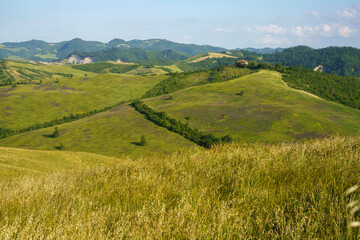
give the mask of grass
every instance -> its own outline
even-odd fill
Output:
[[[45,150],[54,150],[59,149],[62,143],[64,150],[69,151],[87,152],[117,157],[125,155],[137,156],[146,155],[152,155],[162,153],[171,153],[183,148],[188,148],[196,145],[180,136],[154,124],[146,119],[143,115],[137,112],[127,104],[112,109],[112,110],[91,116],[74,122],[58,125],[60,136],[56,138],[50,137],[54,131],[54,127],[52,127],[14,136],[0,140],[0,146],[22,148]],[[142,135],[145,135],[147,142],[146,146],[139,146]]]
[[[8,179],[26,175],[38,176],[48,172],[54,172],[78,169],[79,168],[86,168],[97,165],[96,166],[113,163],[114,161],[118,161],[118,159],[89,153],[78,153],[62,151],[48,151],[30,150],[11,148],[0,147],[0,180]]]
[[[45,238],[68,239],[316,239],[358,239],[360,236],[356,229],[349,229],[347,224],[358,217],[347,213],[346,204],[352,199],[343,194],[347,189],[359,182],[360,137],[335,137],[301,143],[285,143],[273,145],[257,143],[253,144],[235,144],[217,147],[209,151],[195,149],[168,156],[131,159],[127,158],[107,165],[63,171],[54,173],[50,172],[35,176],[21,176],[17,178],[0,180],[0,238],[9,239],[40,239]],[[356,191],[351,197],[355,198],[359,196]]]
[[[192,128],[196,128],[201,131],[213,133],[218,136],[228,134],[242,141],[260,141],[267,142],[292,141],[310,137],[319,137],[334,133],[343,134],[357,134],[360,130],[360,111],[346,107],[342,105],[327,101],[308,93],[290,88],[283,82],[279,73],[270,71],[262,71],[241,78],[225,82],[193,87],[162,96],[145,100],[146,104],[157,111],[165,111],[172,117],[189,123]]]
[[[224,58],[222,57],[231,58],[236,58],[235,56],[227,55],[229,54],[215,53],[208,53],[203,56],[204,55],[200,55],[189,60],[187,60],[191,63],[195,63],[200,62],[207,59],[216,58]]]
[[[0,94],[1,98],[0,107],[0,127],[10,128],[15,130],[27,127],[37,123],[41,123],[72,114],[87,112],[96,109],[100,109],[117,103],[123,101],[140,97],[147,91],[162,80],[167,76],[136,76],[113,74],[99,74],[87,73],[87,77],[83,72],[80,76],[77,70],[73,70],[75,77],[71,78],[61,78],[55,77],[51,79],[43,79],[42,85],[38,84],[38,79],[31,84],[19,85],[15,88],[9,86],[0,88]],[[47,66],[54,71],[58,71],[58,66]],[[36,68],[41,68],[37,64]]]

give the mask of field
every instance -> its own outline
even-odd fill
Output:
[[[163,75],[159,76],[141,76],[114,74],[98,74],[76,70],[68,66],[54,66],[34,65],[26,64],[26,68],[30,66],[37,70],[59,72],[75,75],[71,78],[67,78],[55,76],[49,79],[43,79],[40,85],[40,80],[35,80],[30,84],[23,84],[19,85],[15,88],[10,86],[0,88],[0,94],[1,98],[0,107],[0,127],[10,128],[15,130],[24,128],[37,123],[41,123],[72,114],[87,112],[96,109],[100,109],[117,103],[123,101],[140,97],[148,90],[167,77]],[[11,63],[21,67],[21,63]]]
[[[119,159],[94,154],[74,152],[56,151],[44,151],[30,150],[11,148],[0,147],[0,181],[5,181],[3,180],[14,178],[25,175],[39,176],[47,172],[51,173],[55,172],[71,170],[82,168],[88,168],[94,166],[108,165],[118,160]]]
[[[87,152],[117,157],[125,155],[137,156],[150,155],[161,153],[171,153],[182,149],[196,146],[195,144],[176,134],[156,125],[145,119],[145,117],[126,104],[114,108],[109,111],[94,115],[77,121],[64,124],[58,126],[60,134],[59,138],[52,138],[51,136],[54,131],[54,127],[44,129],[14,136],[0,140],[0,146],[46,150],[56,150],[62,143],[64,150],[69,151]],[[147,144],[144,146],[139,146],[139,142],[142,135],[146,136]]]
[[[195,63],[200,62],[207,59],[217,58],[221,58],[225,57],[228,58],[237,58],[237,57],[229,55],[230,54],[214,53],[206,53],[208,54],[203,54],[189,59],[188,61],[191,63]]]
[[[193,87],[162,96],[145,100],[146,104],[157,111],[164,111],[173,117],[180,120],[201,131],[214,133],[216,135],[228,134],[242,141],[250,142],[255,141],[267,142],[292,141],[310,137],[319,137],[331,134],[357,134],[360,130],[360,111],[327,101],[308,93],[290,88],[281,78],[281,74],[270,71],[260,71],[260,72],[229,81]]]
[[[235,144],[217,147],[208,151],[194,149],[169,156],[103,161],[103,165],[57,172],[45,172],[36,176],[26,175],[0,180],[0,239],[39,239],[50,238],[73,239],[255,239],[358,239],[359,233],[356,229],[348,227],[351,222],[359,219],[358,214],[352,215],[346,206],[349,202],[359,198],[358,190],[350,195],[344,194],[347,189],[357,184],[359,179],[360,143],[359,137],[337,137],[301,143],[263,144]],[[14,151],[0,148],[1,153],[8,154],[8,162],[26,155],[26,150]],[[40,152],[29,152],[28,160],[47,159],[50,163],[54,157],[46,151],[42,157]],[[61,154],[71,154],[58,152],[57,161],[61,161]],[[40,160],[42,166],[48,164]]]

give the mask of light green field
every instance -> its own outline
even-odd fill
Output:
[[[182,149],[196,146],[197,145],[176,134],[171,132],[164,128],[160,127],[145,119],[143,115],[137,112],[127,104],[125,104],[112,109],[112,110],[91,116],[74,122],[58,125],[60,137],[52,139],[51,135],[54,131],[54,127],[44,129],[14,136],[0,140],[0,146],[23,148],[46,150],[54,150],[62,144],[66,147],[63,150],[95,153],[110,156],[133,155],[131,156],[150,155],[160,153],[171,153]],[[140,139],[143,134],[148,142],[145,146],[138,146]]]
[[[93,166],[108,165],[119,160],[117,159],[100,155],[85,153],[80,153],[61,151],[49,151],[29,150],[13,148],[8,148],[0,147],[0,181],[12,177],[16,177],[22,175],[36,174],[38,175],[47,172],[52,172],[78,169],[81,168],[87,168]]]
[[[283,82],[279,73],[268,71],[262,71],[241,78],[225,82],[194,87],[144,101],[148,105],[158,111],[165,111],[171,116],[184,122],[188,122],[190,126],[204,132],[211,132],[215,134],[228,134],[242,141],[263,141],[267,142],[280,141],[290,141],[310,137],[318,137],[333,133],[344,134],[354,134],[360,132],[360,111],[327,101],[313,95],[289,87]]]
[[[39,57],[43,59],[58,59],[55,53],[54,54],[50,53],[43,55],[34,55],[35,57]]]
[[[87,73],[86,77],[82,72],[80,77],[79,71],[74,70],[70,73],[75,73],[76,77],[70,78],[65,78],[55,77],[51,79],[43,79],[42,85],[37,84],[35,80],[33,84],[19,85],[15,88],[10,86],[4,87],[0,87],[0,127],[14,129],[22,129],[37,123],[41,123],[72,114],[87,112],[96,109],[100,109],[117,103],[123,101],[140,97],[147,91],[162,80],[167,76],[137,76],[113,74],[95,74]],[[58,68],[67,69],[63,66],[48,66],[44,69],[58,71]],[[45,67],[36,65],[37,69]],[[54,82],[58,79],[59,83]]]
[[[358,207],[356,201],[353,208],[347,208],[348,203],[359,199],[359,189],[348,196],[344,194],[347,189],[359,183],[360,171],[360,137],[337,137],[301,143],[265,144],[236,144],[218,147],[206,151],[198,149],[163,157],[129,158],[113,162],[92,155],[94,162],[105,162],[101,167],[82,168],[54,173],[46,172],[33,176],[23,176],[4,179],[0,179],[0,239],[359,239],[359,229],[348,227],[351,222],[360,221],[358,213],[354,214],[350,212]],[[76,165],[84,160],[88,164],[87,155],[56,152],[58,157],[47,152],[41,157],[41,152],[12,151],[0,148],[0,160],[3,153],[7,155],[6,164],[12,161],[20,161],[22,166],[38,164],[38,168],[46,168],[53,161],[58,162],[60,170],[69,166],[61,166],[61,160],[71,156],[75,160],[68,165]]]

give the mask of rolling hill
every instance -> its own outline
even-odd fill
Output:
[[[292,141],[310,137],[318,137],[330,134],[357,134],[360,130],[360,111],[338,104],[324,100],[314,95],[288,87],[281,78],[281,74],[273,71],[262,71],[236,79],[224,82],[193,87],[155,98],[144,100],[147,105],[157,111],[163,111],[176,119],[178,119],[203,132],[216,134],[228,134],[242,141],[263,141],[267,142]]]
[[[125,155],[137,156],[142,155],[151,155],[157,153],[169,153],[178,151],[184,148],[195,147],[195,144],[176,134],[156,125],[149,121],[142,115],[126,104],[114,108],[109,111],[98,114],[76,121],[60,125],[58,125],[60,137],[56,138],[50,137],[54,131],[53,127],[39,130],[17,135],[0,140],[0,146],[45,150],[55,150],[62,144],[65,146],[64,150],[70,151],[87,152],[117,157]],[[144,146],[139,146],[139,142],[142,135],[144,135],[148,143]]]
[[[14,130],[25,128],[37,123],[41,123],[73,114],[88,112],[95,109],[99,109],[119,103],[119,102],[140,97],[155,85],[169,76],[164,75],[150,76],[128,75],[124,75],[112,73],[100,74],[78,70],[68,66],[58,66],[36,65],[11,62],[7,62],[12,69],[30,69],[33,71],[60,72],[66,74],[72,73],[73,78],[66,78],[55,74],[51,78],[34,80],[30,83],[17,85],[17,87],[10,86],[0,87],[0,94],[1,98],[0,105],[0,128],[10,128]]]

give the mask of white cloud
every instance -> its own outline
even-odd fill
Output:
[[[290,32],[295,35],[299,37],[304,37],[305,35],[312,34],[314,32],[314,28],[306,26],[296,26],[298,27],[293,27]]]
[[[258,43],[270,45],[276,45],[281,46],[285,44],[287,44],[290,42],[286,39],[282,38],[277,38],[269,34],[266,35],[266,36],[262,38],[258,41],[256,42]]]
[[[274,24],[270,24],[269,26],[257,25],[256,25],[252,27],[248,27],[247,30],[251,32],[265,33],[272,34],[282,34],[286,33],[286,29],[283,28],[279,26]]]
[[[347,38],[345,37],[349,37],[350,34],[356,31],[352,29],[351,29],[347,26],[343,26],[338,28],[338,32],[340,35],[341,36]]]
[[[345,8],[345,9],[341,11],[337,11],[337,15],[340,17],[347,18],[353,18],[357,16],[358,11],[356,9],[352,8]]]
[[[184,36],[181,37],[181,38],[186,40],[192,38],[190,36],[186,35]]]
[[[218,27],[218,28],[213,29],[214,32],[227,33],[233,33],[234,31],[234,29],[230,28],[227,29]]]

